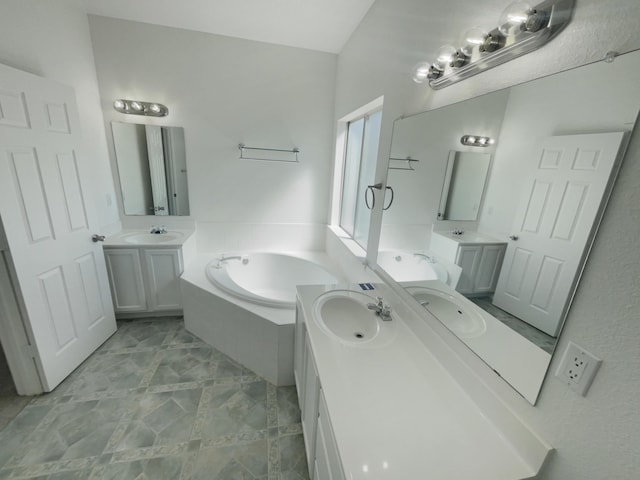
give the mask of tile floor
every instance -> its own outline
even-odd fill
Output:
[[[18,396],[15,390],[13,381],[3,352],[0,345],[0,432],[29,402],[31,398]]]
[[[500,321],[529,340],[530,341],[551,355],[556,345],[557,339],[539,330],[520,319],[501,309],[492,304],[492,296],[484,296],[482,297],[469,297],[469,299]]]
[[[180,318],[159,319],[119,322],[118,332],[112,337],[53,392],[33,399],[0,433],[0,479],[19,478],[59,480],[65,479],[170,480],[178,479],[209,480],[302,480],[308,477],[295,387],[275,387],[187,332]]]

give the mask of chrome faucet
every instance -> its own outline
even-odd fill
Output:
[[[374,311],[374,313],[378,316],[384,321],[388,321],[392,320],[391,315],[391,309],[390,305],[384,303],[383,297],[379,296],[376,299],[378,303],[368,303],[367,308]]]
[[[225,256],[223,253],[220,258],[219,258],[215,267],[216,268],[218,269],[222,267],[222,262],[224,262],[228,260],[240,260],[244,266],[249,263],[249,260],[247,256],[242,256],[238,255],[234,256]]]
[[[167,232],[166,227],[163,225],[159,226],[155,225],[153,225],[150,231],[151,234],[166,234]]]
[[[455,228],[452,232],[453,235],[463,235],[464,233],[464,229],[462,228]]]

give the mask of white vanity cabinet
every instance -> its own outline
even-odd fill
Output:
[[[125,248],[109,249],[105,248],[104,251],[109,282],[111,290],[115,313],[130,313],[143,312],[147,310],[146,296],[139,249],[135,248]]]
[[[113,248],[105,247],[104,252],[109,280],[116,314],[129,314],[178,311],[182,309],[180,291],[179,278],[183,270],[183,261],[181,248],[177,247],[157,248],[144,247],[134,248]]]
[[[339,455],[329,417],[328,411],[322,390],[318,371],[309,339],[306,333],[305,323],[301,321],[301,315],[297,312],[296,319],[295,350],[294,357],[294,373],[301,411],[302,427],[308,466],[311,480],[345,480]]]
[[[456,235],[445,233],[433,232],[431,241],[430,250],[461,267],[462,271],[456,290],[465,295],[478,295],[492,293],[495,289],[507,243],[473,232]]]

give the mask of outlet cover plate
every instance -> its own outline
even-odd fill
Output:
[[[585,396],[602,362],[603,361],[570,340],[555,375],[560,381],[579,394]]]

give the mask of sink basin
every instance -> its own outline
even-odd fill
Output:
[[[184,235],[179,232],[168,232],[163,234],[139,233],[135,233],[128,235],[123,238],[125,242],[133,244],[158,244],[171,242],[179,239]]]
[[[369,344],[375,340],[385,342],[391,338],[395,323],[394,319],[385,323],[371,310],[366,307],[370,303],[375,302],[375,298],[357,291],[345,290],[336,290],[321,295],[316,301],[314,307],[314,320],[326,334],[339,340],[343,343],[352,345]]]
[[[471,338],[479,336],[485,333],[486,329],[486,324],[485,319],[471,308],[461,302],[454,296],[438,290],[425,287],[407,287],[406,289],[420,304],[460,338]]]

